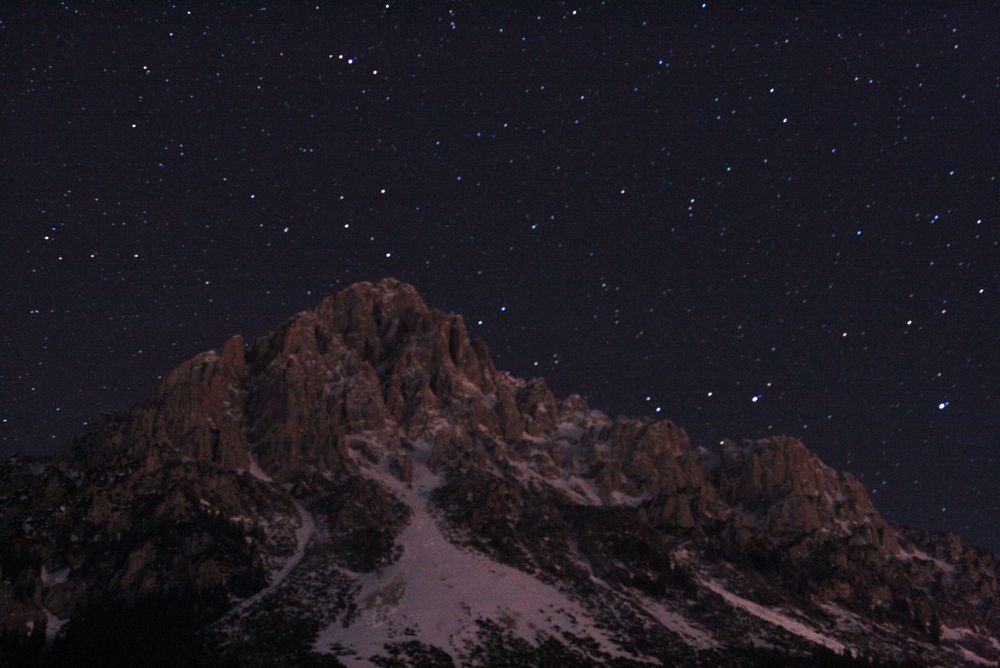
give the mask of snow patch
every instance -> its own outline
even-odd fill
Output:
[[[70,568],[65,568],[50,572],[43,566],[41,570],[41,580],[43,584],[47,586],[64,583],[67,579],[70,572]]]
[[[368,664],[371,656],[385,653],[386,644],[417,638],[448,653],[459,665],[467,648],[476,642],[477,619],[491,620],[514,635],[536,645],[539,635],[556,627],[595,639],[603,651],[615,656],[626,656],[596,624],[584,609],[563,592],[507,565],[500,564],[477,552],[460,548],[447,540],[427,508],[429,494],[440,482],[440,478],[418,463],[411,488],[386,473],[369,469],[369,474],[398,495],[413,510],[411,521],[396,540],[403,549],[401,557],[386,569],[357,577],[357,601],[361,612],[346,626],[339,620],[320,632],[313,645],[316,652],[333,653],[333,646],[352,649],[357,655],[338,657],[349,665]],[[426,443],[418,443],[413,457],[419,463],[421,451],[430,449]]]
[[[987,659],[963,647],[959,647],[960,654],[965,661],[987,666],[996,666],[995,662]]]
[[[604,505],[597,487],[593,480],[573,475],[563,482],[562,488],[569,493],[570,497],[575,498],[583,505],[590,505],[597,506]]]
[[[659,602],[646,599],[641,599],[642,606],[666,629],[682,637],[686,644],[698,650],[709,650],[718,648],[720,645],[709,631],[694,625],[687,619],[677,612],[669,609]]]
[[[946,626],[942,626],[941,631],[941,638],[947,640],[955,641],[956,640],[962,640],[967,635],[975,635],[970,629],[964,628],[951,628]]]
[[[46,617],[46,639],[50,641],[56,638],[63,627],[69,620],[58,618],[47,609],[45,609]]]
[[[557,433],[558,437],[574,442],[578,441],[582,435],[586,430],[582,427],[571,422],[562,422],[557,425]]]
[[[251,448],[249,455],[251,462],[250,467],[248,471],[250,475],[259,480],[266,482],[273,482],[272,478],[262,469]]]
[[[242,601],[231,610],[229,614],[235,614],[253,605],[278,587],[300,563],[305,554],[306,548],[316,529],[315,519],[298,500],[291,498],[300,518],[300,525],[296,531],[296,549],[293,554],[278,571],[273,574],[269,585]]]
[[[649,497],[645,495],[636,496],[628,495],[614,489],[610,494],[611,505],[626,507],[637,507],[649,499]]]
[[[941,638],[957,644],[968,639],[977,640],[985,640],[987,638],[971,629],[962,627],[955,628],[946,626],[942,626],[941,631]],[[995,660],[987,659],[964,647],[959,644],[956,648],[964,660],[975,663],[992,666],[996,665]],[[993,648],[1000,650],[1000,645],[995,638],[989,636],[988,640]]]
[[[816,644],[822,645],[838,653],[842,653],[845,646],[841,642],[822,634],[800,621],[732,593],[721,584],[713,580],[708,579],[700,581],[705,587],[722,597],[729,605],[739,608],[752,615],[762,620]]]
[[[915,558],[924,561],[933,563],[946,572],[954,572],[954,566],[939,558],[930,555],[921,549],[914,547],[910,551],[905,550],[901,547],[899,547],[896,554],[897,558],[904,561],[910,561]]]
[[[930,555],[922,550],[914,548],[912,551],[913,556],[919,559],[932,562],[944,571],[951,572],[954,570],[954,566],[939,558]]]

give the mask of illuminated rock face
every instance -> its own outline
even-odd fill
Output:
[[[208,656],[267,666],[317,654],[352,666],[381,655],[406,663],[576,663],[751,664],[770,651],[789,659],[822,650],[957,665],[1000,658],[997,558],[949,537],[896,526],[881,517],[857,479],[824,466],[800,441],[784,436],[696,452],[683,429],[667,421],[608,417],[575,395],[559,401],[541,379],[526,381],[496,370],[484,342],[470,340],[461,316],[429,309],[412,286],[389,279],[351,286],[247,346],[239,336],[178,366],[148,399],[121,415],[99,415],[61,457],[41,462],[15,457],[0,466],[0,626],[13,637],[43,632],[72,649],[100,619],[168,601],[196,621],[194,648]]]

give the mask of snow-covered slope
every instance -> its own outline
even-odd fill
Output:
[[[459,663],[477,644],[478,622],[492,621],[514,636],[535,644],[562,631],[593,638],[605,655],[618,655],[623,653],[581,605],[553,585],[546,584],[525,573],[489,559],[486,555],[450,543],[427,508],[431,490],[441,481],[421,463],[416,465],[412,483],[406,486],[387,474],[370,473],[400,497],[412,511],[412,519],[397,541],[403,553],[390,567],[357,577],[355,597],[359,611],[347,624],[339,620],[320,632],[314,646],[319,652],[352,652],[352,658],[343,661],[368,665],[369,657],[384,653],[387,646],[412,638],[441,649]]]

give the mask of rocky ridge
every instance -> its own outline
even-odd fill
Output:
[[[103,620],[116,614],[140,621],[148,601],[193,618],[199,661],[253,665],[297,661],[322,665],[542,665],[558,659],[580,665],[760,665],[777,655],[791,661],[850,654],[927,665],[991,665],[1000,659],[997,557],[948,536],[897,526],[883,519],[856,478],[829,469],[797,439],[782,436],[741,444],[726,442],[714,458],[694,449],[683,429],[668,421],[605,416],[576,395],[558,400],[541,379],[521,380],[496,369],[483,342],[470,339],[461,317],[428,308],[412,285],[388,279],[353,285],[248,345],[239,336],[180,365],[149,398],[123,413],[97,416],[64,454],[42,462],[16,456],[0,466],[0,626],[20,657],[80,646]]]

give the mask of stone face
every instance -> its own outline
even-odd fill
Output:
[[[721,498],[732,507],[753,518],[770,536],[780,539],[783,535],[815,532],[824,529],[864,532],[865,542],[889,553],[898,549],[894,531],[875,509],[862,485],[852,476],[834,471],[826,466],[799,441],[793,438],[781,436],[740,445],[730,442],[723,447],[719,464],[712,470],[711,479]]]
[[[312,504],[312,512],[330,529],[332,549],[347,567],[355,571],[367,572],[391,562],[394,557],[394,539],[410,517],[409,508],[378,484],[368,480],[353,478]]]
[[[524,431],[533,436],[539,436],[551,431],[554,427],[559,414],[559,409],[557,401],[542,379],[533,379],[524,387],[519,389],[516,394],[516,403],[518,412],[524,427]]]
[[[229,468],[246,467],[249,462],[248,446],[243,428],[243,397],[240,387],[245,375],[244,343],[241,336],[234,336],[217,352],[212,352],[193,358],[168,375],[157,391],[154,400],[157,412],[156,421],[167,441],[174,444],[186,455],[195,459],[211,461]],[[131,438],[141,438],[140,434],[133,434]]]
[[[242,337],[234,336],[220,350],[201,354],[184,363],[168,375],[156,389],[151,399],[136,406],[123,416],[101,415],[92,421],[87,431],[77,442],[74,453],[88,465],[98,465],[120,454],[142,462],[151,470],[172,457],[183,456],[213,462],[226,467],[239,467],[249,465],[249,453],[244,426],[244,398],[241,388],[246,372]]]
[[[76,616],[96,602],[153,599],[181,589],[198,591],[199,608],[216,617],[287,574],[282,565],[321,563],[322,578],[309,572],[302,582],[339,582],[335,600],[349,599],[344,572],[378,573],[399,558],[401,534],[415,516],[403,497],[432,478],[434,490],[421,492],[448,539],[583,597],[603,596],[603,586],[634,602],[674,596],[699,600],[692,615],[718,604],[706,590],[709,572],[780,608],[834,606],[924,642],[945,628],[1000,629],[999,567],[995,555],[964,545],[959,538],[897,526],[883,519],[856,478],[830,469],[795,438],[780,436],[739,444],[728,442],[717,452],[694,448],[684,430],[667,420],[608,418],[574,394],[560,402],[542,379],[523,380],[496,370],[485,342],[470,339],[462,317],[429,308],[413,287],[392,279],[353,285],[246,346],[239,336],[178,366],[146,400],[122,413],[97,415],[65,452],[48,462],[15,457],[0,466],[0,629],[13,632]],[[633,620],[636,639],[649,630]]]

